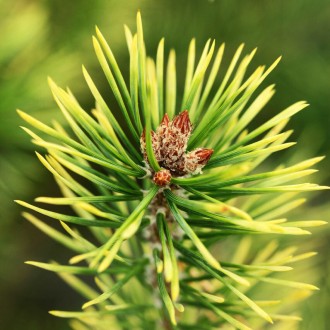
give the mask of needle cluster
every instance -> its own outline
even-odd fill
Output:
[[[73,212],[61,213],[18,200],[25,208],[58,221],[59,227],[51,226],[30,213],[24,212],[24,217],[46,234],[72,251],[67,265],[31,261],[27,263],[56,273],[86,299],[79,311],[50,311],[54,315],[70,319],[73,329],[216,329],[265,329],[266,324],[273,323],[281,329],[294,329],[299,317],[291,311],[298,300],[317,288],[310,284],[289,280],[281,274],[292,271],[292,264],[310,257],[314,253],[300,253],[280,245],[277,239],[282,236],[301,236],[311,234],[306,228],[324,224],[319,220],[290,221],[286,215],[305,201],[298,194],[327,188],[306,182],[304,178],[316,171],[311,168],[323,158],[319,157],[270,169],[269,157],[295,144],[288,141],[292,131],[284,129],[290,118],[306,107],[306,102],[297,102],[255,128],[250,129],[250,124],[274,94],[274,86],[270,85],[257,93],[258,89],[277,64],[277,59],[270,67],[260,66],[252,71],[248,69],[256,50],[241,58],[243,45],[238,48],[226,70],[222,74],[224,44],[216,48],[214,41],[207,41],[200,58],[196,61],[195,40],[191,41],[188,52],[186,75],[183,95],[177,95],[175,53],[172,49],[166,61],[163,38],[159,44],[155,60],[147,56],[140,14],[138,13],[136,34],[124,27],[130,59],[128,83],[124,78],[109,45],[97,28],[93,42],[96,54],[120,110],[120,115],[112,113],[113,106],[105,101],[87,70],[83,67],[83,75],[95,100],[95,108],[91,112],[84,110],[70,90],[61,89],[53,81],[49,81],[54,98],[68,124],[60,125],[57,121],[49,126],[21,111],[20,116],[34,129],[23,128],[32,138],[34,143],[48,151],[46,155],[37,154],[42,164],[51,172],[63,195],[58,197],[38,197],[35,202],[70,206]],[[82,275],[93,277],[95,284],[83,281]],[[268,244],[264,244],[263,237],[268,238]]]

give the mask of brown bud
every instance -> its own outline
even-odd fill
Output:
[[[170,183],[171,175],[175,177],[187,174],[195,174],[200,173],[202,168],[206,165],[213,153],[212,149],[199,148],[187,153],[186,153],[188,141],[192,131],[193,126],[190,120],[188,110],[185,110],[171,120],[170,120],[167,114],[164,115],[159,126],[157,127],[156,132],[151,131],[152,148],[158,163],[163,169],[155,174],[153,180],[158,186],[164,186]],[[149,163],[146,151],[146,133],[144,129],[140,138],[141,150],[147,164]]]
[[[185,171],[188,173],[193,173],[200,172],[202,168],[206,165],[213,153],[213,149],[199,148],[185,154]]]
[[[153,177],[153,181],[156,185],[161,186],[165,186],[169,184],[171,180],[171,176],[172,178],[170,171],[166,169],[161,169],[161,170],[155,173]]]
[[[168,126],[168,125],[170,121],[167,112],[163,117],[162,121],[161,121],[160,125],[163,125]]]
[[[198,164],[205,166],[211,157],[214,151],[212,150],[214,149],[198,148],[200,149],[196,149],[195,156],[199,157],[198,158]]]
[[[162,140],[165,138],[168,133],[170,121],[168,116],[169,115],[165,114],[160,124],[157,128],[156,133],[160,142],[160,149],[162,149],[161,143],[162,145]],[[162,154],[162,150],[160,150],[160,154]]]
[[[175,117],[174,118],[172,122],[172,126],[178,128],[181,132],[181,133],[185,135],[189,135],[191,132],[192,128],[192,124],[190,120],[188,110],[185,110]]]

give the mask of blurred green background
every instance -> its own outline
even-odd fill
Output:
[[[309,109],[295,117],[290,126],[295,128],[295,137],[301,145],[293,151],[296,158],[330,153],[330,0],[293,0],[289,1],[233,0],[83,0],[70,2],[62,0],[0,0],[0,150],[1,154],[0,163],[0,329],[18,330],[23,329],[68,329],[66,322],[48,315],[46,311],[52,309],[76,309],[80,307],[78,296],[53,275],[24,265],[25,259],[46,261],[50,258],[66,260],[64,250],[30,225],[21,219],[19,208],[13,203],[13,199],[24,199],[30,201],[38,195],[56,194],[56,188],[50,176],[37,161],[28,137],[18,127],[23,124],[16,114],[15,108],[19,108],[48,122],[59,116],[47,85],[47,76],[51,76],[60,86],[69,86],[76,96],[87,109],[93,106],[93,101],[82,78],[81,64],[85,64],[106,94],[109,90],[102,77],[92,50],[91,38],[96,23],[108,40],[123,71],[127,74],[128,66],[128,56],[123,29],[124,22],[134,31],[136,13],[139,8],[142,14],[148,53],[154,55],[159,39],[164,36],[167,49],[175,48],[177,52],[177,63],[184,63],[190,38],[197,37],[197,49],[201,50],[208,38],[215,38],[219,44],[225,41],[227,63],[240,43],[244,42],[248,51],[259,48],[254,64],[270,64],[280,55],[284,55],[280,65],[268,79],[266,83],[277,83],[277,93],[265,112],[266,118],[296,101],[303,99],[310,103]],[[304,320],[301,324],[301,329],[312,330],[326,330],[327,314],[330,310],[329,299],[329,263],[327,259],[329,248],[329,230],[323,229],[305,243],[320,251],[318,258],[312,263],[311,282],[319,284],[324,289],[303,305]],[[313,209],[303,210],[311,213],[310,218],[327,219],[330,212],[327,204],[328,194],[323,194],[312,199]],[[329,184],[329,159],[320,164],[321,171],[318,180]],[[178,69],[179,78],[178,85],[182,87],[185,71],[182,64]]]

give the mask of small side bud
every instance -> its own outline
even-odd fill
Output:
[[[166,169],[161,169],[161,170],[155,173],[153,179],[153,181],[156,185],[161,186],[165,186],[169,184],[171,180],[172,177],[170,171]]]
[[[200,149],[196,149],[195,155],[198,159],[198,164],[201,165],[205,166],[207,164],[213,153],[214,152],[213,149],[199,148]]]
[[[213,149],[199,148],[190,152],[185,155],[185,170],[187,173],[191,173],[195,174],[199,173],[206,164],[207,164],[213,153]]]

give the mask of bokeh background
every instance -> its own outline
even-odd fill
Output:
[[[62,0],[0,0],[0,232],[0,329],[22,330],[53,329],[68,330],[67,321],[54,318],[45,312],[51,309],[74,309],[80,306],[79,297],[62,283],[54,274],[35,269],[22,263],[26,260],[48,261],[50,257],[59,260],[66,260],[65,251],[23,220],[20,215],[20,208],[14,204],[13,199],[24,199],[30,201],[38,195],[57,194],[51,177],[37,161],[28,137],[18,127],[23,124],[14,110],[19,108],[48,122],[53,118],[60,119],[47,85],[47,76],[51,76],[60,86],[69,86],[79,100],[87,109],[93,106],[93,101],[83,80],[81,72],[81,64],[86,65],[105,94],[109,91],[98,67],[92,47],[91,38],[96,23],[108,39],[122,69],[126,74],[128,69],[128,57],[123,28],[124,22],[134,31],[136,13],[139,8],[142,14],[148,53],[154,55],[159,39],[164,36],[167,49],[175,48],[177,53],[177,63],[184,63],[189,42],[194,36],[197,41],[197,49],[201,50],[208,38],[215,38],[219,44],[225,41],[227,63],[240,43],[244,42],[247,52],[258,46],[258,52],[253,64],[271,64],[279,55],[283,56],[282,62],[266,82],[277,84],[277,93],[265,112],[267,118],[294,102],[303,99],[310,103],[309,109],[296,116],[291,123],[300,146],[291,151],[296,159],[323,154],[330,155],[330,0],[244,0],[93,0],[66,1]],[[329,298],[329,230],[325,226],[304,243],[310,249],[319,251],[318,257],[305,269],[309,281],[322,286],[322,290],[302,305],[304,319],[300,329],[309,330],[326,330],[330,311]],[[309,218],[327,220],[330,213],[329,194],[323,193],[315,196],[303,212],[309,214]],[[329,159],[325,159],[319,166],[321,174],[313,178],[317,181],[329,184]],[[179,84],[184,80],[185,70],[181,64],[178,68]]]

